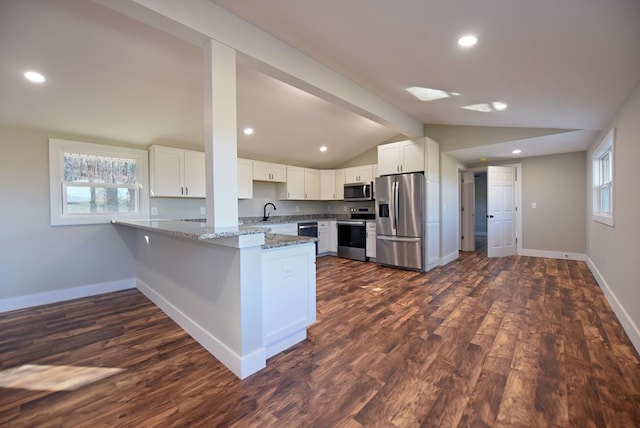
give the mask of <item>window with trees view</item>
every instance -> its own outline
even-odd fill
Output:
[[[594,189],[593,196],[593,220],[612,226],[613,226],[613,194],[614,172],[614,140],[615,134],[613,128],[606,136],[594,152],[593,157],[593,185]]]
[[[50,139],[51,218],[52,224],[76,224],[101,223],[120,218],[146,218],[148,214],[147,152],[143,150]]]

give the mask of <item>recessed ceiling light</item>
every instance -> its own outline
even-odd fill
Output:
[[[464,35],[458,39],[458,42],[459,46],[464,47],[470,47],[474,46],[477,42],[478,40],[476,36],[470,35]]]
[[[460,107],[464,109],[482,112],[493,112],[502,111],[507,108],[507,104],[502,102],[493,102],[491,103],[482,103],[464,106]]]
[[[42,83],[46,81],[45,77],[41,74],[37,72],[32,71],[28,71],[24,73],[24,77],[28,80],[34,83]]]
[[[511,152],[514,154],[520,154],[522,151],[523,150],[517,149],[516,149]]]
[[[492,103],[493,108],[497,111],[501,111],[506,109],[508,107],[506,103],[496,101]]]
[[[487,161],[487,158],[486,157],[482,157],[481,156],[480,161],[485,162]]]
[[[457,93],[451,93],[443,90],[423,87],[417,87],[415,86],[413,87],[406,88],[406,91],[410,93],[417,98],[422,101],[431,101],[450,97],[452,95],[460,95]]]
[[[248,127],[244,129],[243,132],[246,135],[252,135],[254,132],[253,128]]]
[[[325,145],[321,146],[319,150],[322,152],[326,152],[328,150],[327,146],[323,146]]]
[[[489,104],[485,103],[479,103],[481,104],[477,104],[469,105],[461,107],[461,108],[469,110],[477,111],[482,112],[492,112],[493,110]]]

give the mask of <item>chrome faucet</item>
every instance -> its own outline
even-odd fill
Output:
[[[276,206],[273,203],[269,202],[265,204],[263,210],[263,217],[262,221],[267,221],[269,217],[269,216],[267,213],[267,208],[270,204],[272,206],[274,211],[276,210]]]

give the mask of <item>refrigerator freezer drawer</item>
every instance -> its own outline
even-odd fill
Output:
[[[376,262],[379,264],[414,270],[423,271],[423,244],[421,238],[408,238],[385,236],[378,235],[376,242]]]

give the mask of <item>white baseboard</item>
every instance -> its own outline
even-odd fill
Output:
[[[162,296],[150,287],[149,285],[138,279],[137,284],[138,289],[167,315],[210,353],[238,377],[243,379],[265,367],[266,367],[266,352],[265,348],[261,348],[245,356],[240,356],[228,347],[216,337],[210,333]]]
[[[526,249],[522,249],[518,254],[522,256],[539,257],[559,259],[579,261],[586,261],[587,256],[583,253],[564,252],[554,251],[536,250]]]
[[[440,259],[440,266],[443,266],[449,263],[458,259],[459,257],[459,251],[457,250],[453,252]]]
[[[136,288],[135,277],[126,279],[95,284],[52,291],[32,294],[10,298],[0,299],[0,313],[5,312],[48,304],[55,303],[107,293]]]
[[[590,258],[586,256],[586,262],[594,277],[598,283],[609,303],[613,309],[617,317],[631,341],[637,352],[640,353],[640,330],[626,311],[620,301],[610,288],[606,281]]]

